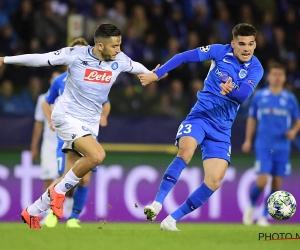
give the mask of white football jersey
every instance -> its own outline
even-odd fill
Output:
[[[38,98],[35,110],[35,114],[34,116],[36,121],[39,121],[44,123],[43,136],[43,142],[46,141],[48,142],[48,145],[54,145],[54,148],[56,148],[57,142],[57,138],[56,133],[49,128],[49,125],[47,120],[45,116],[42,107],[42,103],[44,99],[45,101],[46,92],[45,94],[41,94]],[[49,151],[51,151],[50,148]]]
[[[100,116],[102,111],[102,105],[108,98],[109,92],[118,75],[122,72],[130,72],[132,69],[132,60],[122,52],[119,53],[114,61],[100,61],[97,57],[92,54],[92,46],[76,46],[74,47],[67,47],[57,51],[48,53],[48,63],[51,65],[59,65],[63,64],[68,65],[68,74],[65,89],[61,97],[55,106],[53,112],[68,114],[75,118],[80,120],[93,127],[99,127]]]

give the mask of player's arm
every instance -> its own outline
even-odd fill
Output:
[[[31,150],[32,158],[34,161],[38,161],[39,149],[39,141],[40,141],[43,130],[43,123],[42,121],[38,121],[36,120],[34,124],[33,135],[32,133]]]
[[[52,110],[51,106],[45,99],[42,103],[42,108],[44,112],[44,113],[49,125],[49,128],[53,131],[55,131],[53,126],[51,118]]]
[[[176,55],[159,68],[155,70],[154,69],[154,73],[152,72],[146,74],[142,74],[138,75],[139,78],[143,86],[145,86],[149,84],[154,81],[157,81],[162,78],[170,71],[177,67],[183,63],[192,63],[201,61],[199,57],[199,54],[198,49],[193,49],[195,50],[190,50]]]
[[[240,83],[239,88],[239,90],[233,89],[227,95],[228,97],[237,102],[241,104],[245,101],[253,94],[255,89],[262,77],[264,72],[262,67],[258,65],[258,66],[253,67],[249,73],[249,75],[244,78]]]
[[[111,109],[111,105],[109,101],[108,100],[104,103],[103,104],[102,109],[102,113],[100,119],[100,126],[104,127],[107,126],[107,119],[110,113]]]
[[[242,151],[246,153],[250,151],[252,146],[253,137],[255,133],[257,124],[257,113],[258,109],[257,107],[258,95],[255,95],[252,100],[250,105],[249,114],[246,125],[246,133],[245,140],[242,146]]]
[[[294,123],[292,128],[286,132],[286,136],[291,140],[294,140],[297,134],[300,130],[300,120],[299,109],[299,105],[296,98],[293,95],[292,100],[292,113],[291,111],[292,120],[294,120]]]
[[[60,50],[52,52],[41,54],[27,54],[15,56],[10,56],[0,57],[0,66],[3,64],[13,64],[25,66],[40,67],[44,66],[65,65],[69,65],[74,61],[76,53],[71,54],[71,50],[67,47]]]
[[[43,120],[44,120],[41,104],[44,98],[42,97],[44,96],[39,96],[39,98],[38,98],[35,110],[35,120],[32,137],[31,146],[31,151],[33,160],[36,161],[38,160],[39,150],[39,142],[41,138],[43,130]]]

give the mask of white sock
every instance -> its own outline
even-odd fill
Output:
[[[156,201],[154,201],[153,200],[152,205],[156,210],[158,212],[160,212],[162,208],[162,204]]]
[[[41,197],[37,200],[31,205],[27,208],[28,213],[33,216],[35,216],[48,209],[49,209],[50,205],[50,197],[48,195],[48,190],[46,190]]]
[[[71,169],[70,169],[62,180],[55,186],[55,190],[57,193],[64,194],[71,189],[79,182],[81,178],[78,178]]]

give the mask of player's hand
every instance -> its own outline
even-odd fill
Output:
[[[0,65],[1,67],[4,63],[4,57],[0,57]]]
[[[34,147],[31,147],[31,153],[33,161],[34,162],[38,162],[38,158],[39,154],[38,148]]]
[[[52,122],[50,123],[49,124],[49,129],[53,131],[55,131],[54,127]]]
[[[245,141],[242,146],[242,150],[245,154],[246,153],[250,152],[252,144],[250,141]]]
[[[232,80],[232,79],[230,76],[227,81],[225,83],[221,83],[220,85],[221,89],[222,89],[220,93],[223,95],[227,95],[228,94],[232,91],[233,87],[231,84]]]
[[[103,116],[101,116],[100,121],[100,126],[102,127],[106,127],[108,123],[107,121],[107,117]]]
[[[157,73],[148,73],[144,74],[139,74],[138,77],[141,82],[142,86],[146,86],[155,81],[158,81],[159,80],[157,75],[155,74]]]
[[[293,140],[294,140],[297,134],[297,132],[295,130],[291,129],[292,130],[288,130],[285,134],[288,139],[292,141]]]

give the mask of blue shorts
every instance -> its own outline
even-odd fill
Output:
[[[221,132],[214,128],[213,124],[207,119],[200,117],[194,117],[190,118],[189,115],[186,120],[183,121],[179,127],[176,137],[176,141],[175,145],[177,145],[178,147],[179,139],[184,136],[190,136],[196,139],[198,145],[201,149],[202,153],[202,159],[203,161],[210,158],[216,158],[223,159],[230,163],[231,147],[230,136]]]
[[[64,143],[64,141],[57,136],[58,142],[56,153],[56,157],[58,166],[58,173],[60,176],[64,173],[65,167],[65,154],[66,153],[62,152],[62,148]],[[99,167],[97,167],[93,169],[92,172],[97,172],[98,168]]]
[[[269,174],[273,176],[278,176],[285,177],[290,175],[291,173],[291,166],[289,161],[290,155],[290,151],[280,151],[276,152],[276,151],[273,152],[269,149],[261,149],[255,148],[256,153],[255,166],[254,166],[256,174]]]

